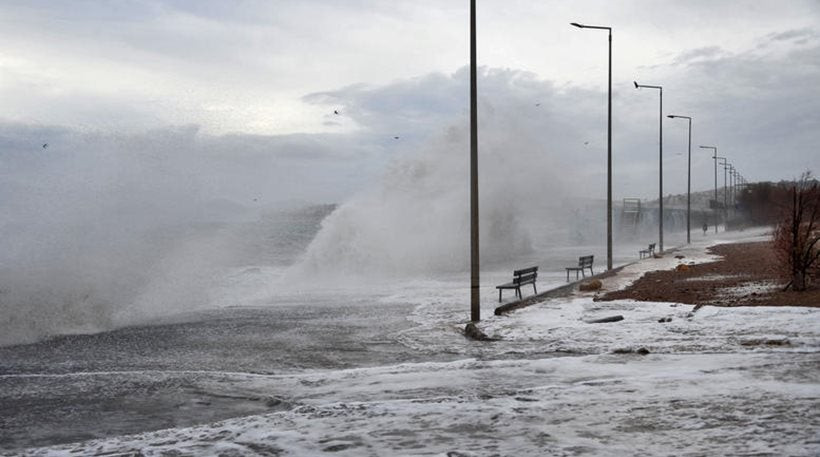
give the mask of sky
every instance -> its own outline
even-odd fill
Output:
[[[64,192],[66,187],[108,189],[119,180],[152,189],[144,195],[194,194],[203,201],[218,199],[249,205],[252,200],[340,202],[381,180],[392,163],[416,155],[454,127],[463,135],[468,124],[468,1],[440,0],[179,1],[6,1],[0,5],[0,100],[0,175],[5,192]],[[509,155],[519,147],[538,148],[542,167],[560,167],[580,180],[576,194],[601,199],[605,173],[607,32],[570,27],[570,21],[613,27],[613,185],[616,198],[658,196],[658,91],[634,89],[632,82],[664,86],[664,113],[693,116],[692,190],[708,190],[714,185],[713,162],[698,145],[714,145],[749,181],[790,179],[808,168],[820,173],[820,3],[813,0],[573,1],[478,1],[479,114],[482,120],[479,140],[499,134],[494,128],[522,125],[520,135],[530,137],[519,145],[511,137]],[[664,194],[686,192],[687,122],[664,118]],[[565,158],[580,164],[574,171]]]

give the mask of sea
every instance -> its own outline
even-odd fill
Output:
[[[587,314],[603,312],[590,303],[549,303],[550,316],[493,317],[494,307],[515,300],[511,290],[499,298],[495,285],[510,281],[514,269],[538,265],[538,293],[567,283],[564,267],[576,264],[579,255],[595,255],[595,273],[605,270],[604,206],[598,201],[548,208],[551,217],[511,217],[501,208],[482,219],[481,311],[491,333],[508,334],[501,342],[480,344],[463,337],[463,327],[469,319],[469,240],[463,215],[441,221],[396,207],[376,206],[365,198],[339,204],[307,205],[267,211],[243,220],[181,227],[152,239],[154,255],[135,258],[134,278],[99,282],[69,268],[50,294],[3,302],[0,365],[0,455],[545,455],[682,455],[687,442],[676,434],[667,448],[656,441],[682,427],[690,431],[695,450],[745,452],[792,449],[791,455],[809,455],[818,449],[818,432],[797,424],[818,421],[818,314],[796,314],[744,332],[732,316],[719,330],[737,334],[703,350],[693,343],[706,338],[704,327],[687,328],[673,335],[678,343],[665,346],[664,356],[612,358],[613,337],[578,326]],[[633,227],[616,218],[615,266],[637,262],[638,250],[657,240],[657,224],[650,217]],[[784,434],[793,429],[797,440],[791,449],[774,437],[750,447],[740,444],[749,433],[734,429],[720,441],[720,423],[739,426],[750,417],[759,428],[768,414]],[[770,355],[764,349],[737,346],[738,338],[779,337],[784,330],[793,343],[789,351]],[[672,213],[665,238],[667,248],[685,245],[685,218]],[[698,392],[710,399],[709,383],[730,385],[741,390],[723,395],[719,403],[697,402]],[[743,397],[743,378],[784,377]],[[647,313],[645,305],[619,304],[612,312]],[[684,326],[688,309],[663,306],[661,314],[672,312]],[[691,232],[698,243],[713,243],[719,235]],[[670,418],[668,410],[687,410],[686,417]],[[792,410],[775,400],[796,397]],[[636,436],[646,451],[629,446]],[[796,344],[802,331],[811,337]],[[23,297],[6,290],[6,297]]]

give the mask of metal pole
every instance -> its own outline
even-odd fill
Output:
[[[612,115],[612,27],[600,26],[586,25],[573,22],[569,25],[580,28],[585,28],[603,30],[608,30],[608,111],[607,134],[607,270],[611,270],[613,265],[612,217]]]
[[[718,234],[718,211],[717,204],[718,200],[717,179],[717,148],[714,148],[714,162],[715,166],[714,167],[715,172],[714,176],[715,188],[714,198],[715,204],[715,211],[714,209],[715,217],[715,233]]]
[[[713,157],[715,160],[715,233],[717,233],[718,218],[717,211],[717,157],[717,148],[715,148],[715,156]]]
[[[715,204],[714,211],[714,217],[715,233],[718,233],[718,218],[717,197],[718,193],[717,186],[717,162],[718,158],[717,153],[717,147],[711,146],[705,146],[701,145],[700,148],[705,149],[712,149],[714,154],[713,153],[714,165],[714,200]]]
[[[722,160],[723,162],[722,166],[724,170],[724,186],[723,190],[724,204],[724,222],[727,218],[727,200],[726,187],[727,189],[726,182],[726,172],[728,165],[728,160],[724,157],[717,157],[718,160]],[[726,230],[726,227],[723,229]]]
[[[663,252],[663,165],[662,144],[663,146],[662,127],[663,118],[662,111],[662,86],[650,85],[643,85],[633,82],[636,89],[643,88],[659,89],[660,101],[659,105],[660,109],[659,118],[659,244],[660,252]]]
[[[662,122],[663,117],[662,112],[662,86],[659,90],[660,99],[659,122],[659,244],[661,254],[664,250],[663,246],[663,157],[662,153],[663,149]]]
[[[732,203],[733,211],[737,210],[736,209],[737,202],[738,174],[737,169],[733,167],[732,172]]]
[[[725,225],[728,221],[728,211],[727,188],[727,162],[726,158],[723,158],[724,180],[724,187],[723,191],[724,203],[724,219]],[[729,227],[725,227],[724,231],[725,230]]]
[[[687,244],[691,244],[691,233],[690,235],[691,227],[691,143],[692,123],[692,119],[690,116],[688,119],[689,130],[688,141],[688,155],[687,178]]]
[[[609,59],[608,70],[608,116],[607,139],[607,270],[613,269],[613,248],[612,225],[612,130],[612,31],[610,27],[608,35],[608,55]]]
[[[470,228],[471,248],[471,321],[476,322],[480,320],[479,242],[479,209],[478,186],[478,157],[477,114],[477,87],[476,44],[476,0],[471,0],[470,7],[470,106],[471,112],[470,117],[471,125],[470,176],[470,216],[471,224]]]
[[[688,123],[688,151],[687,174],[687,244],[691,244],[691,149],[692,119],[690,116],[668,115],[667,118],[680,118],[687,119]]]

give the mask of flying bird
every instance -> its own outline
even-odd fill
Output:
[[[585,142],[584,143],[585,146],[589,144],[589,141],[587,141]]]
[[[396,140],[397,140],[401,137],[397,136],[392,137]]]
[[[542,104],[540,103],[536,103],[535,106],[538,107]]]
[[[43,149],[47,148],[49,145],[48,143],[44,143],[42,146]]]
[[[334,110],[334,114],[337,115],[341,114],[339,113],[338,110]]]

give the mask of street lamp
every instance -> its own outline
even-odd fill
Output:
[[[662,121],[663,117],[662,112],[662,86],[646,85],[641,85],[634,81],[633,82],[636,89],[644,88],[657,89],[659,90],[660,99],[659,120],[659,241],[660,251],[663,252],[663,176],[662,133]]]
[[[739,177],[740,175],[736,168],[733,171],[733,207],[736,211],[738,202],[739,184]]]
[[[479,240],[479,209],[478,186],[478,174],[477,99],[476,32],[476,0],[471,0],[470,5],[470,117],[471,121],[470,152],[470,210],[471,266],[471,321],[476,322],[480,321]]]
[[[608,30],[608,41],[609,45],[608,50],[609,61],[608,68],[608,113],[607,136],[607,270],[612,269],[613,263],[612,228],[612,145],[611,141],[612,137],[612,40],[612,27],[585,25],[574,22],[570,25],[580,28],[603,30]]]
[[[714,217],[715,233],[718,233],[718,227],[717,204],[717,151],[717,147],[711,146],[704,146],[702,145],[698,148],[709,149],[713,149],[714,169],[714,202],[715,206],[714,211]]]
[[[717,157],[717,160],[722,160],[723,162],[722,166],[724,171],[724,187],[723,191],[724,203],[724,220],[725,224],[724,231],[726,231],[728,224],[727,225],[728,219],[728,210],[727,205],[728,207],[727,192],[727,174],[728,162],[727,158],[723,157]]]
[[[680,118],[688,120],[689,133],[688,138],[688,153],[687,176],[687,244],[691,244],[691,237],[690,233],[691,227],[691,144],[692,122],[692,118],[688,116],[676,115],[668,115],[667,117],[671,119]]]

